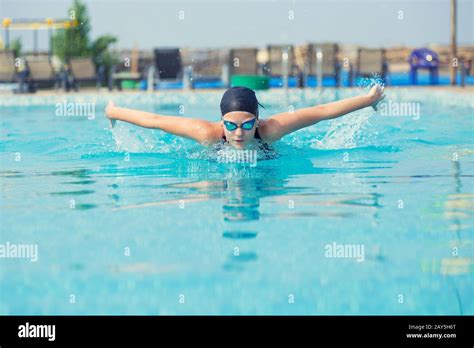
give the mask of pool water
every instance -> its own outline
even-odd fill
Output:
[[[327,121],[289,135],[274,147],[278,156],[268,159],[261,155],[256,163],[229,163],[217,160],[212,150],[156,130],[143,129],[119,122],[111,131],[102,111],[110,98],[118,105],[161,113],[218,120],[221,92],[160,92],[156,94],[114,94],[0,97],[1,157],[0,245],[37,245],[37,258],[5,256],[0,259],[0,314],[303,314],[315,315],[350,314],[430,314],[473,315],[474,188],[473,95],[411,88],[387,90],[387,100],[392,103],[390,113],[365,109],[333,121]],[[302,90],[258,92],[259,101],[266,106],[263,117],[293,108],[315,105],[362,93],[363,89],[328,90]],[[404,102],[414,107],[401,116],[394,107]],[[92,109],[76,109],[91,102]]]

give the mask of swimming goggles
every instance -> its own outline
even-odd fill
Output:
[[[230,121],[225,120],[223,121],[225,126],[228,131],[234,131],[238,128],[240,127],[244,130],[251,130],[254,126],[257,119],[258,118],[254,118],[251,120],[247,121],[243,123],[239,126],[235,123]]]

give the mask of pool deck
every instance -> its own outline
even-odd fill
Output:
[[[37,91],[36,93],[24,94],[15,94],[8,90],[4,90],[0,89],[0,97],[11,96],[19,96],[17,97],[26,96],[62,96],[69,95],[67,96],[97,94],[105,96],[109,95],[112,96],[118,96],[123,93],[149,94],[147,93],[159,94],[162,92],[186,93],[190,92],[189,90],[179,89],[174,89],[156,90],[152,92],[137,90],[129,90],[117,91],[119,90],[110,91],[106,88],[101,88],[99,89],[91,87],[80,88],[79,92],[66,92],[62,90],[46,89]],[[445,91],[466,94],[474,94],[474,85],[470,85],[465,87],[455,86],[388,86],[387,89],[418,89],[438,91]],[[224,89],[195,89],[194,92],[204,93],[224,91]],[[359,87],[343,87],[340,89],[346,89],[357,88]],[[336,89],[333,87],[325,87],[331,89]],[[290,90],[294,90],[296,88],[290,88]],[[273,90],[281,90],[280,88]],[[308,89],[315,89],[313,88],[305,88]]]

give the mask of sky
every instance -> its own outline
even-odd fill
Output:
[[[83,0],[87,6],[91,20],[93,38],[106,34],[113,34],[119,39],[114,48],[130,48],[136,45],[141,49],[150,49],[161,46],[186,47],[230,47],[251,46],[264,47],[268,44],[303,44],[309,42],[335,42],[373,47],[387,47],[404,45],[421,47],[431,43],[447,45],[450,41],[450,0],[292,0],[193,0]],[[72,0],[0,0],[0,18],[66,18]],[[474,0],[458,0],[458,44],[474,44]],[[33,34],[29,31],[16,31],[10,33],[10,39],[21,37],[24,50],[33,50]],[[46,50],[48,46],[47,32],[39,32],[39,50]],[[0,30],[3,39],[4,30]]]

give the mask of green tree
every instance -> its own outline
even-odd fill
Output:
[[[68,19],[72,21],[76,21],[77,25],[57,32],[53,37],[53,51],[63,62],[67,62],[71,57],[92,57],[97,66],[104,64],[107,73],[111,66],[118,61],[108,50],[109,45],[118,41],[114,36],[108,35],[98,37],[95,41],[91,42],[89,35],[91,28],[89,16],[87,10],[86,5],[79,0],[74,0],[72,7],[68,10]]]
[[[21,40],[19,38],[15,38],[10,44],[10,49],[14,51],[15,57],[19,57],[21,56],[22,44]]]
[[[115,37],[108,35],[102,36],[96,39],[92,44],[90,49],[95,63],[97,66],[104,65],[108,68],[117,63],[118,59],[110,52],[108,50],[109,45],[116,42],[117,40]]]
[[[53,38],[53,49],[55,54],[64,62],[73,57],[87,57],[91,55],[91,51],[89,47],[89,40],[90,24],[86,6],[79,0],[75,0],[68,12],[68,19],[72,21],[76,21],[77,25],[57,32]]]

